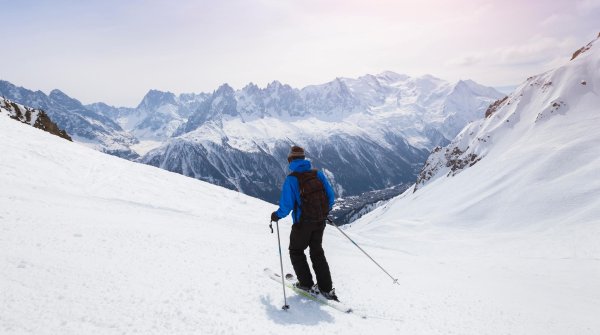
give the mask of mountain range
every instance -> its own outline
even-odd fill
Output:
[[[338,196],[351,196],[413,182],[432,148],[447,144],[465,124],[480,117],[491,103],[504,95],[497,91],[468,80],[451,83],[429,75],[414,78],[388,71],[377,75],[367,75],[357,78],[339,78],[321,85],[313,85],[298,89],[275,81],[263,88],[251,83],[236,91],[226,83],[211,93],[190,93],[177,95],[156,90],[149,91],[136,108],[116,107],[101,103],[85,105],[55,89],[49,95],[19,87],[5,81],[0,81],[0,95],[22,104],[47,111],[48,115],[79,142],[104,152],[155,166],[242,192],[272,202],[276,202],[281,182],[287,172],[286,156],[290,146],[296,144],[304,147],[317,168],[322,168],[331,180]]]
[[[290,146],[296,144],[304,147],[309,157],[327,174],[339,196],[350,196],[414,181],[431,148],[448,142],[467,123],[481,116],[490,103],[503,95],[493,89],[481,86],[472,81],[462,81],[452,84],[432,76],[414,78],[386,71],[378,76],[368,75],[356,79],[340,78],[325,84],[296,89],[275,81],[264,88],[251,84],[237,91],[225,84],[209,95],[169,139],[140,158],[142,162],[216,184],[273,202],[277,200],[279,189],[287,169],[286,157]]]
[[[139,155],[131,149],[131,146],[139,141],[128,132],[124,130],[116,123],[112,119],[94,112],[77,100],[70,97],[61,91],[56,89],[51,91],[48,95],[40,91],[33,91],[22,87],[18,87],[9,82],[0,80],[0,96],[25,106],[45,111],[50,118],[61,128],[65,130],[75,141],[106,153],[129,159],[136,159]]]

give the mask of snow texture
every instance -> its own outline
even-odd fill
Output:
[[[233,333],[256,334],[275,333],[300,334],[308,328],[327,333],[366,332],[374,326],[383,329],[400,329],[398,321],[376,320],[368,323],[297,296],[288,291],[290,311],[283,313],[281,287],[263,275],[265,266],[279,267],[276,237],[268,230],[268,219],[275,206],[242,194],[146,165],[126,161],[55,137],[7,118],[0,118],[0,141],[2,148],[0,159],[0,268],[0,332],[4,334],[96,334]],[[348,302],[356,302],[358,307],[376,312],[378,316],[392,318],[395,312],[376,305],[386,294],[383,289],[368,295],[361,294],[361,280],[350,286],[359,270],[353,272],[345,265],[356,263],[357,253],[330,228],[326,237],[332,270]],[[286,219],[279,223],[285,249],[290,231],[290,221]],[[292,269],[286,254],[284,265],[288,272]],[[388,303],[397,304],[402,300],[392,299]]]

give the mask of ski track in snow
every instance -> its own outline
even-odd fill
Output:
[[[535,228],[509,231],[437,224],[444,220],[432,214],[410,221],[419,215],[396,215],[396,220],[384,221],[386,212],[402,211],[392,205],[403,202],[400,198],[371,213],[348,229],[348,234],[400,281],[397,286],[334,228],[326,229],[324,245],[338,294],[345,304],[370,317],[364,320],[318,304],[288,292],[289,312],[282,311],[282,288],[263,274],[264,267],[279,268],[276,236],[268,228],[268,219],[275,206],[241,194],[163,170],[109,156],[63,140],[7,118],[0,118],[0,334],[303,334],[367,334],[595,334],[600,328],[600,252],[588,242],[598,240],[598,229],[576,230],[577,226],[541,232]],[[286,252],[291,224],[288,217],[280,222],[285,272],[293,271]],[[429,198],[427,191],[413,196]]]

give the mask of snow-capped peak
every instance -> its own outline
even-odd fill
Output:
[[[57,101],[61,103],[69,103],[74,102],[80,104],[80,103],[77,99],[72,98],[65,93],[58,89],[52,89],[54,90],[50,91],[49,96],[50,98]]]
[[[393,82],[404,81],[410,78],[408,75],[403,74],[399,74],[392,71],[384,71],[374,76],[381,80],[383,80],[389,82]]]
[[[230,96],[234,94],[235,93],[234,89],[229,85],[230,84],[224,83],[214,92],[215,95],[220,96]]]
[[[153,89],[148,92],[144,97],[140,103],[137,108],[140,109],[144,109],[151,110],[165,104],[169,104],[176,105],[177,103],[177,98],[174,93],[169,92],[165,92]]]

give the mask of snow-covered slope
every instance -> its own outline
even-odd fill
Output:
[[[446,148],[438,148],[429,158],[418,181],[416,191],[412,189],[354,223],[351,231],[376,244],[394,243],[414,255],[415,262],[425,256],[438,262],[436,275],[447,279],[451,291],[443,293],[452,301],[456,293],[480,297],[474,308],[500,308],[494,316],[516,324],[518,333],[541,334],[596,334],[600,325],[600,231],[600,43],[598,39],[585,47],[575,58],[559,68],[527,79],[514,93],[492,105],[483,119],[468,125]],[[489,333],[512,333],[501,326],[488,328]],[[470,292],[463,291],[461,286],[471,286]]]
[[[119,159],[68,142],[21,123],[0,116],[0,288],[0,330],[6,334],[114,334],[131,333],[150,334],[181,333],[198,334],[450,334],[594,334],[600,325],[596,314],[599,300],[598,253],[584,242],[597,239],[598,233],[589,229],[579,234],[582,242],[544,232],[519,231],[509,234],[475,232],[419,222],[415,216],[388,215],[346,231],[400,282],[397,287],[335,229],[326,228],[324,244],[336,288],[342,300],[370,317],[365,320],[314,304],[288,292],[289,312],[282,311],[281,287],[264,276],[263,267],[279,267],[276,237],[268,232],[268,217],[274,206],[247,196],[156,168]],[[280,222],[283,250],[287,247],[290,221],[288,217]],[[589,223],[571,222],[558,232],[572,232]],[[424,218],[442,217],[446,214],[427,208]],[[292,268],[284,251],[284,269],[290,272]],[[464,223],[475,223],[466,216],[462,216]],[[414,194],[424,194],[433,184]]]
[[[264,267],[279,267],[277,241],[268,229],[268,219],[274,206],[246,195],[146,165],[126,161],[60,139],[7,118],[0,118],[0,205],[0,327],[2,334],[102,334],[141,333],[145,334],[192,333],[264,334],[271,333],[302,334],[308,326],[320,333],[349,334],[344,329],[360,334],[374,327],[389,327],[388,321],[361,322],[359,318],[320,306],[288,293],[289,313],[280,309],[282,302],[281,287],[263,275]],[[347,252],[343,246],[330,254],[332,269],[336,271],[352,261],[356,254]],[[285,248],[290,222],[286,219],[281,222],[282,243]],[[343,279],[340,271],[338,283],[350,282],[350,275]],[[286,255],[283,263],[287,271],[292,269]],[[348,286],[346,301],[353,302]],[[377,294],[364,300],[373,303]]]
[[[125,158],[132,159],[138,156],[130,147],[138,141],[131,134],[125,131],[116,123],[109,118],[99,114],[83,106],[79,101],[68,96],[59,90],[52,90],[48,96],[40,91],[32,91],[22,87],[18,87],[6,81],[0,80],[0,95],[13,101],[26,106],[44,110],[56,124],[72,136],[73,140],[84,144],[97,150]]]
[[[327,228],[323,242],[340,298],[370,317],[364,320],[323,307],[289,293],[290,311],[282,312],[281,287],[263,276],[263,267],[278,267],[277,243],[268,230],[267,221],[273,205],[193,179],[159,169],[118,159],[68,142],[8,118],[0,117],[0,314],[0,329],[7,334],[120,334],[124,333],[327,334],[595,334],[600,327],[597,310],[600,305],[599,189],[598,120],[598,54],[593,47],[565,67],[528,81],[527,88],[509,98],[514,100],[474,126],[490,131],[489,145],[473,152],[483,159],[451,178],[438,176],[415,193],[409,192],[360,220],[346,232],[400,281],[397,287],[336,230]],[[280,222],[284,251],[289,233],[289,218]],[[484,136],[477,128],[458,137]],[[317,129],[323,121],[315,118],[305,122]],[[552,109],[557,98],[569,109]],[[287,256],[283,267],[292,270]]]
[[[488,181],[519,178],[528,173],[548,182],[554,182],[554,177],[563,176],[561,185],[569,185],[564,180],[567,175],[574,174],[573,179],[583,181],[587,178],[578,178],[577,174],[597,166],[600,150],[595,143],[600,143],[600,133],[596,130],[600,125],[600,99],[599,95],[600,81],[600,44],[596,40],[588,46],[588,51],[560,68],[535,76],[530,77],[509,96],[497,101],[488,108],[484,118],[465,127],[455,139],[445,148],[436,148],[427,161],[417,181],[416,190],[439,178],[452,176],[477,165],[479,171],[497,166],[487,177]]]
[[[452,84],[430,75],[414,78],[388,71],[377,76],[369,75],[354,79],[338,78],[328,83],[296,89],[276,81],[262,89],[252,83],[237,91],[225,84],[212,93],[175,133],[176,137],[144,156],[142,162],[240,191],[270,201],[276,201],[280,185],[286,173],[286,155],[291,144],[304,146],[309,156],[329,174],[339,195],[354,195],[413,181],[431,148],[439,144],[445,144],[467,123],[480,117],[491,102],[503,95],[498,92],[468,80]]]

